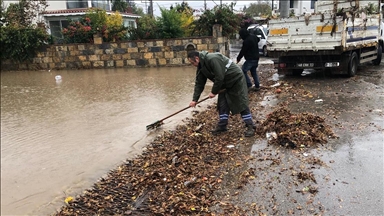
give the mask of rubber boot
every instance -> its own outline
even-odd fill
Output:
[[[225,126],[218,125],[215,129],[211,131],[212,135],[217,135],[223,132],[226,132],[227,131],[227,127]]]
[[[245,137],[251,137],[255,135],[255,131],[256,127],[253,125],[250,124],[246,125]]]

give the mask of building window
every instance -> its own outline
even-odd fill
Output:
[[[130,20],[126,19],[124,19],[124,24],[122,24],[126,27],[132,28],[136,28],[135,21]]]
[[[129,26],[135,28],[136,28],[136,26],[135,21],[129,21]]]
[[[93,6],[91,7],[103,9],[108,11],[109,9],[110,11],[108,0],[92,0],[91,5]]]
[[[55,21],[49,21],[49,23],[51,34],[55,39],[62,39],[64,38],[62,34],[62,32],[63,28],[67,28],[69,24],[69,21],[67,20],[59,20]]]
[[[88,1],[86,0],[67,0],[67,9],[85,8],[88,8]]]
[[[311,4],[310,8],[313,9],[315,8],[315,2],[316,4],[317,0],[311,0]]]
[[[128,20],[124,19],[123,20],[123,26],[126,27],[130,27],[129,22]]]

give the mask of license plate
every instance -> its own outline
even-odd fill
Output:
[[[297,67],[313,67],[314,65],[314,63],[297,63]]]

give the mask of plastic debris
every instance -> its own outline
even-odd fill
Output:
[[[280,83],[274,83],[276,84],[269,86],[272,87],[276,87],[280,86]]]
[[[269,132],[271,133],[266,133],[266,137],[269,141],[270,140],[273,138],[273,139],[277,139],[277,135],[276,132]]]
[[[56,81],[62,80],[62,79],[61,75],[56,75],[55,78]]]
[[[187,186],[194,182],[197,178],[195,177],[194,176],[191,180],[187,181],[184,182],[184,185]]]
[[[70,196],[66,197],[67,198],[63,201],[67,204],[71,203],[74,199],[73,197]]]
[[[279,80],[279,76],[276,72],[274,75],[273,73],[272,80],[274,81],[278,81]]]

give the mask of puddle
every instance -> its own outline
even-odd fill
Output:
[[[277,105],[279,101],[277,97],[275,96],[277,95],[266,95],[260,103],[261,106],[264,106],[273,107]]]

